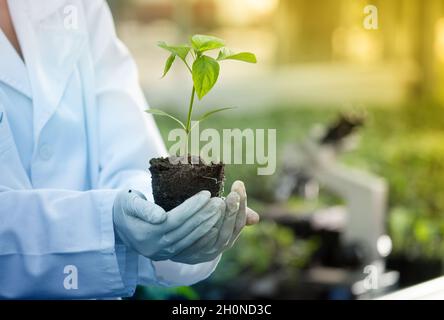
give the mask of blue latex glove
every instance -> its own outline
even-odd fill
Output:
[[[240,181],[236,181],[232,186],[231,191],[225,200],[226,210],[214,227],[200,239],[194,243],[189,247],[170,259],[173,261],[179,261],[184,263],[193,264],[205,262],[213,260],[226,250],[232,247],[239,236],[243,228],[247,225],[253,225],[259,223],[259,215],[251,209],[247,207],[247,196],[244,184]]]
[[[125,191],[118,194],[114,203],[113,214],[114,223],[117,239],[140,254],[155,261],[167,260],[181,252],[209,232],[220,218],[225,209],[225,202],[219,198],[210,198],[209,191],[203,191],[190,198],[180,205],[167,213],[160,207],[150,202],[140,193],[136,191]]]

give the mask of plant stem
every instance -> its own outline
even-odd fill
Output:
[[[192,70],[187,61],[185,60],[182,61],[185,63],[185,64],[190,73],[192,74]]]
[[[191,128],[191,118],[193,109],[195,94],[195,88],[193,84],[193,86],[190,101],[188,114],[187,119],[186,127],[185,129],[186,133],[185,150],[185,155],[183,156],[186,156],[188,152],[188,148],[190,136]]]
[[[187,135],[189,135],[191,127],[191,118],[193,109],[195,94],[195,88],[193,84],[193,86],[190,101],[188,114],[186,127],[186,131]]]

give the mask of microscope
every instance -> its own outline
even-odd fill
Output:
[[[317,198],[320,190],[324,190],[341,199],[344,205],[320,209],[297,219],[305,225],[303,233],[307,233],[307,227],[314,233],[321,230],[333,231],[338,234],[337,245],[333,245],[328,237],[321,246],[324,246],[318,265],[308,269],[304,278],[309,282],[330,285],[334,288],[342,288],[342,294],[331,290],[330,298],[347,298],[365,299],[377,296],[395,286],[399,277],[397,272],[386,272],[384,258],[391,253],[391,239],[385,232],[385,223],[388,189],[386,181],[382,178],[368,172],[344,165],[337,159],[341,154],[355,146],[357,141],[356,131],[364,125],[365,116],[354,113],[340,115],[339,119],[329,127],[315,127],[301,143],[288,145],[283,154],[284,159],[275,189],[275,198],[278,203],[286,203],[290,197],[297,195],[305,199]],[[278,215],[275,220],[288,221],[288,213],[287,217]],[[344,288],[348,288],[348,294],[344,294]]]

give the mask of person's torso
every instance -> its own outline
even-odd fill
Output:
[[[89,59],[84,39],[80,33],[64,38],[63,20],[57,19],[56,15],[45,25],[26,19],[26,13],[18,12],[19,8],[11,8],[11,14],[16,25],[16,31],[22,47],[25,64],[4,35],[0,33],[0,51],[2,56],[0,63],[0,113],[4,112],[0,126],[0,143],[9,141],[13,144],[0,150],[0,171],[9,170],[9,174],[0,175],[0,180],[15,176],[27,181],[12,181],[15,188],[22,182],[22,188],[49,188],[85,190],[90,188],[90,179],[88,169],[88,131],[85,101],[91,93],[85,89],[84,77],[92,77],[94,70],[81,68],[82,59]],[[9,181],[0,181],[1,184],[8,186]]]

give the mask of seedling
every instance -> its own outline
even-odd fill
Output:
[[[187,153],[189,136],[195,125],[215,114],[233,108],[229,107],[215,109],[205,113],[193,122],[192,118],[196,95],[200,101],[210,92],[217,82],[220,71],[220,62],[227,60],[236,60],[251,63],[256,63],[256,58],[254,54],[247,52],[235,53],[226,47],[224,40],[212,36],[198,35],[193,35],[189,44],[174,46],[169,45],[164,42],[159,42],[158,46],[170,53],[164,67],[163,78],[167,75],[176,60],[182,61],[191,75],[193,84],[189,101],[187,118],[184,122],[164,111],[156,109],[150,109],[145,112],[158,116],[168,117],[176,122],[186,131],[185,153]],[[224,174],[224,163],[213,163],[207,164],[198,156],[191,156],[183,154],[178,157],[185,159],[185,163],[181,161],[177,162],[176,154],[169,158],[158,158],[150,160],[150,169],[154,200],[160,206],[169,211],[190,197],[203,190],[208,190],[214,198],[222,195],[225,175]],[[214,50],[218,51],[216,59],[207,54]],[[187,163],[189,158],[192,164]]]
[[[193,108],[195,101],[195,95],[200,100],[209,93],[216,83],[218,79],[220,71],[220,62],[226,60],[236,60],[251,63],[257,63],[256,57],[253,53],[247,52],[236,53],[226,47],[225,41],[217,37],[202,35],[193,35],[190,40],[190,44],[174,46],[169,45],[162,41],[158,43],[159,47],[171,53],[166,61],[164,70],[163,77],[167,75],[174,63],[178,58],[183,62],[190,73],[192,77],[193,83],[186,122],[181,121],[176,117],[164,111],[156,109],[151,109],[145,111],[158,116],[166,116],[177,122],[186,132],[188,136],[192,129],[192,118]],[[196,120],[195,124],[203,121],[216,113],[231,109],[233,107],[226,107],[208,111]],[[217,58],[210,57],[207,53],[215,50],[219,50]]]

